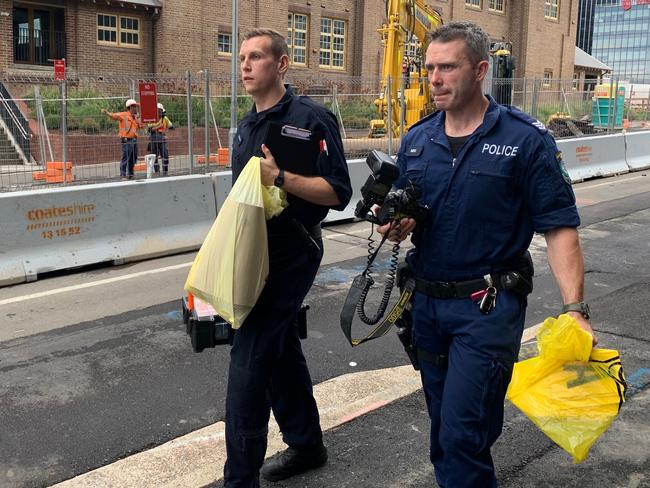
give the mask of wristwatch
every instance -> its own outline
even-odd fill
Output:
[[[274,181],[274,186],[281,188],[284,184],[284,173],[285,173],[284,169],[280,169],[278,174]]]
[[[587,303],[583,302],[577,302],[575,303],[571,303],[563,305],[562,309],[562,313],[571,312],[577,312],[581,314],[587,321],[590,317],[590,309]]]

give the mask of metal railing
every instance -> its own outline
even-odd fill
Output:
[[[12,139],[12,142],[17,145],[22,155],[23,162],[29,162],[31,152],[30,145],[31,135],[28,121],[18,107],[15,101],[11,99],[10,95],[3,83],[0,80],[0,123],[8,132],[8,139]]]
[[[68,69],[65,91],[50,73],[0,74],[0,78],[14,97],[4,96],[23,110],[32,124],[33,135],[29,141],[29,149],[34,165],[0,165],[0,191],[40,188],[50,185],[116,181],[120,179],[121,144],[117,136],[119,123],[102,114],[101,109],[116,112],[123,111],[126,98],[137,98],[138,81],[156,82],[158,96],[175,128],[166,134],[166,147],[169,154],[168,176],[214,171],[230,167],[227,152],[231,115],[231,87],[228,73],[199,73],[143,75],[80,74]],[[332,80],[290,73],[287,80],[298,94],[306,94],[331,109],[339,121],[346,157],[350,159],[364,157],[372,148],[395,152],[399,146],[399,138],[393,137],[392,124],[383,138],[369,138],[370,120],[378,118],[374,101],[379,97],[382,84],[378,78],[340,76]],[[591,122],[594,92],[574,90],[573,80],[540,80],[524,79],[492,80],[485,90],[499,97],[509,96],[511,104],[535,116],[552,130],[556,138],[605,133],[623,129],[614,123],[597,127]],[[622,109],[627,131],[650,127],[650,102],[626,97],[623,108],[612,102],[613,111],[609,120],[617,120]],[[141,130],[138,139],[138,163],[135,177],[146,177],[144,155],[156,152],[147,130]],[[241,120],[252,105],[251,100],[238,85],[235,94],[238,106],[235,120]],[[52,178],[47,177],[49,162],[63,162],[64,149],[71,168],[65,179],[51,171]],[[407,121],[403,81],[399,79],[399,101],[388,104],[399,112],[400,121]],[[10,150],[0,141],[0,161],[3,151]],[[28,131],[26,121],[20,125]],[[66,116],[63,122],[64,104]]]

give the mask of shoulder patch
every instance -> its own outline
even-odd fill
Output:
[[[544,124],[530,115],[512,106],[508,106],[508,113],[514,117],[522,121],[527,124],[532,126],[536,128],[540,133],[544,134],[548,133],[548,130]]]
[[[558,150],[555,154],[555,158],[557,163],[559,167],[560,172],[566,184],[570,186],[572,185],[572,181],[570,176],[566,168],[565,164],[563,160],[562,153],[562,152]]]

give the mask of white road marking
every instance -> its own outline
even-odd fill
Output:
[[[610,186],[618,183],[622,183],[630,181],[641,178],[648,178],[641,175],[619,180],[606,182],[587,186],[576,186],[574,189],[575,191],[586,190],[603,186]]]
[[[189,262],[150,270],[138,272],[91,282],[54,289],[36,293],[0,300],[0,306],[29,300],[53,295],[95,287],[136,278],[143,276],[157,274],[169,271],[190,267],[193,263]]]

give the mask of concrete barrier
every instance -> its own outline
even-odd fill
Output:
[[[348,164],[353,191],[353,195],[349,205],[342,211],[330,210],[324,222],[330,223],[354,218],[354,210],[356,203],[360,198],[360,188],[367,178],[369,174],[369,170],[364,160],[349,160]],[[230,170],[211,174],[214,186],[217,205],[217,211],[220,209],[231,189],[231,184],[232,172]]]
[[[39,273],[77,267],[107,261],[119,264],[130,261],[194,249],[200,246],[216,216],[216,203],[213,183],[209,175],[199,175],[29,191],[0,194],[0,226],[3,236],[0,242],[0,285],[36,280]]]
[[[342,211],[330,210],[324,222],[328,223],[332,223],[337,221],[346,220],[354,218],[354,211],[358,202],[361,198],[360,188],[367,179],[370,174],[370,171],[366,163],[365,158],[363,159],[348,160],[348,166],[353,192],[350,202],[346,208]]]
[[[626,158],[628,166],[631,170],[636,170],[645,169],[650,167],[650,133],[648,130],[643,132],[629,132],[625,134]]]
[[[629,172],[626,161],[625,138],[623,134],[566,139],[557,141],[558,148],[562,151],[563,158],[568,172],[573,182],[581,181],[589,178],[606,176]]]

